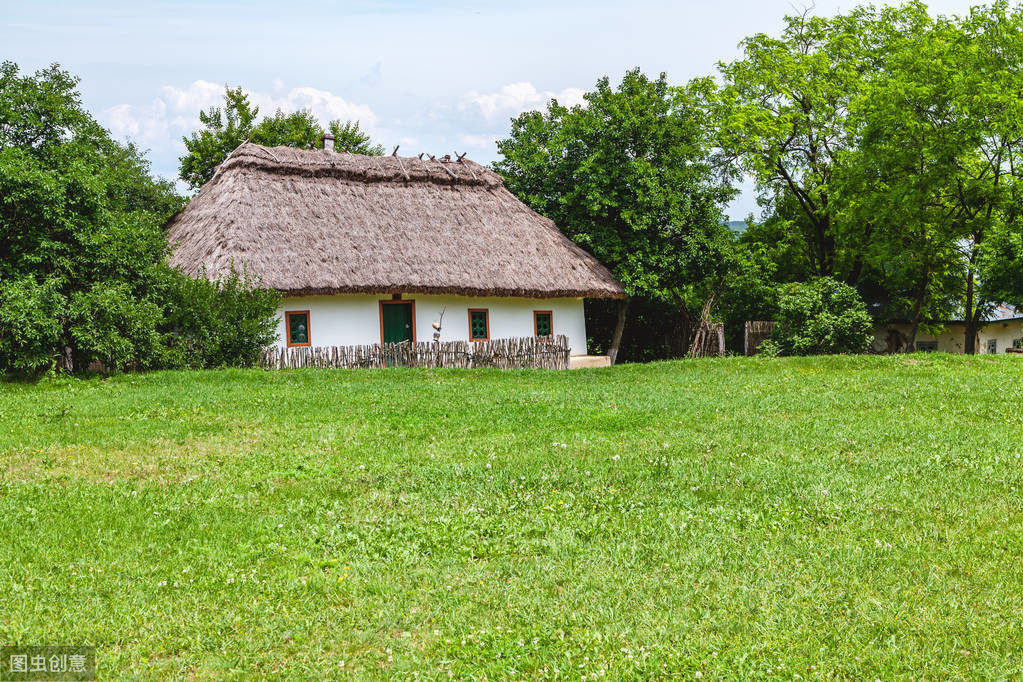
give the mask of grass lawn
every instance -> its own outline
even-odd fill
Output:
[[[393,370],[213,371],[0,384],[0,643],[98,645],[100,679],[231,678],[522,678],[999,679],[1023,677],[1023,357],[908,356],[772,360],[735,358],[650,364],[574,372]]]

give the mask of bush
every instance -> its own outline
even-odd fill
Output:
[[[779,312],[776,320],[778,325],[769,337],[785,355],[807,355],[862,352],[868,348],[871,341],[872,321],[860,296],[853,287],[824,276],[810,282],[785,285],[779,291]]]
[[[189,277],[179,270],[168,268],[165,274],[163,293],[165,307],[164,320],[161,326],[163,333],[163,351],[160,363],[165,367],[190,368],[257,365],[262,349],[276,340],[277,311],[281,299],[277,292],[260,288],[258,280],[246,273],[235,273],[219,282],[211,282],[203,276]]]
[[[136,299],[126,283],[97,283],[84,292],[76,292],[72,295],[68,318],[68,330],[73,341],[75,367],[85,369],[92,360],[98,361],[109,371],[127,368],[143,369],[156,365],[156,353],[159,343],[157,326],[161,318],[161,307],[152,301]]]
[[[777,342],[770,338],[767,338],[758,345],[756,349],[756,355],[766,357],[779,357],[782,353],[782,348]]]
[[[60,294],[58,283],[52,279],[39,284],[31,276],[0,281],[0,372],[7,370],[22,374],[34,374],[55,368],[61,345],[62,326],[60,320],[66,310],[66,299]]]

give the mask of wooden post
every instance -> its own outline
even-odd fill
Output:
[[[617,315],[616,324],[609,352],[610,364],[614,365],[616,362],[624,329],[628,308],[630,302],[628,298],[616,300]]]

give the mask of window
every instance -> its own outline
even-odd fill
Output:
[[[987,342],[987,353],[992,354],[997,354],[997,339],[989,339]]]
[[[470,340],[475,341],[489,340],[489,316],[488,309],[469,309],[469,320]]]
[[[287,346],[310,346],[309,310],[304,311],[289,311],[285,313],[285,321],[287,340]]]
[[[919,352],[936,352],[938,349],[938,345],[937,341],[916,341],[916,350]]]
[[[552,336],[553,332],[552,315],[552,311],[534,311],[534,323],[535,335],[538,339]]]

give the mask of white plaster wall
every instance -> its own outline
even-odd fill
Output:
[[[987,341],[993,338],[997,340],[997,353],[1004,353],[1006,348],[1011,347],[1014,339],[1023,338],[1023,320],[1011,320],[1003,322],[998,321],[986,323],[979,331],[977,353],[987,353]],[[926,334],[919,330],[916,341],[938,341],[938,351],[949,353],[964,353],[965,327],[962,323],[954,323],[947,326],[937,335]],[[886,349],[887,329],[896,329],[907,335],[911,326],[907,324],[890,324],[876,327],[873,348],[880,353]]]
[[[925,341],[938,341],[938,352],[953,353],[964,353],[964,326],[960,324],[951,324],[942,329],[937,335],[924,333],[923,330],[919,330],[915,338],[916,342]],[[912,325],[906,324],[888,324],[876,327],[874,331],[875,337],[873,343],[874,350],[883,353],[886,349],[887,329],[897,329],[904,335],[908,335]]]
[[[979,353],[987,353],[988,340],[994,338],[997,342],[997,354],[1005,353],[1007,348],[1011,347],[1014,339],[1023,338],[1023,320],[1011,320],[1003,322],[992,322],[985,325],[979,333],[980,344],[978,349]]]
[[[502,297],[480,298],[453,296],[407,294],[401,300],[415,302],[416,341],[432,341],[432,324],[444,310],[441,341],[469,340],[468,309],[485,308],[489,310],[490,339],[534,336],[533,310],[552,311],[553,334],[563,334],[568,337],[572,355],[586,355],[586,336],[583,300],[579,298],[535,299]],[[391,300],[391,295],[357,295],[346,295],[298,297],[285,298],[278,312],[278,346],[286,346],[283,312],[308,310],[311,346],[359,345],[379,343],[381,339],[379,300]]]

